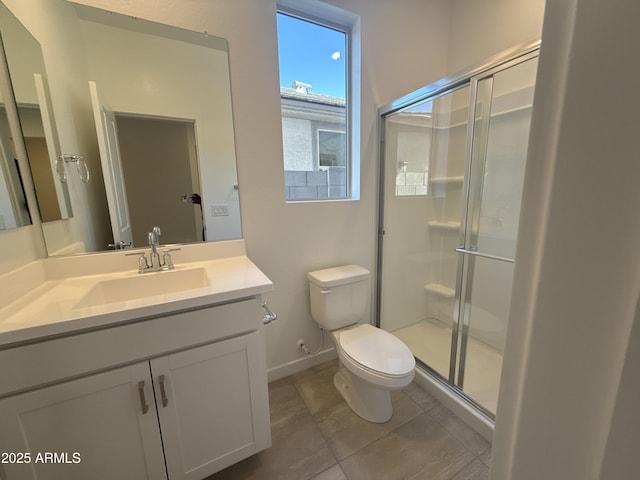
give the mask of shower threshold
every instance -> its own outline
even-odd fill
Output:
[[[502,354],[496,349],[470,335],[467,341],[467,351],[463,392],[467,396],[487,410],[495,415],[496,410],[502,364]],[[392,332],[410,348],[416,358],[444,377],[448,377],[449,369],[451,338],[451,326],[439,321],[429,320],[424,320]]]

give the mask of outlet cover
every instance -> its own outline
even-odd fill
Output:
[[[224,204],[220,204],[216,205],[212,205],[211,208],[211,217],[228,216],[229,214],[229,209],[228,205]]]

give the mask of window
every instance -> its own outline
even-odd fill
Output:
[[[277,15],[280,82],[285,184],[285,196],[288,201],[349,199],[354,197],[352,184],[355,179],[350,144],[352,137],[349,123],[351,119],[350,110],[348,77],[349,29],[329,21],[324,22],[284,8]]]
[[[323,130],[319,129],[317,142],[318,146],[318,152],[319,168],[326,167],[346,167],[346,153],[347,149],[346,140],[346,135],[344,131]]]

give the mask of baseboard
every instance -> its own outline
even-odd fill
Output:
[[[309,355],[282,365],[274,367],[268,369],[268,382],[270,382],[283,378],[333,359],[337,357],[335,348],[331,347],[315,355]]]
[[[490,442],[492,441],[493,434],[495,426],[491,420],[468,404],[465,400],[459,397],[440,382],[427,373],[416,367],[415,382],[444,406],[450,410],[471,428]]]

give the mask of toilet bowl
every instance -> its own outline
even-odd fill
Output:
[[[383,423],[389,420],[393,413],[391,398],[391,391],[405,388],[414,379],[415,360],[409,348],[400,340],[390,333],[363,322],[369,296],[369,271],[355,264],[339,267],[309,272],[311,307],[313,319],[322,327],[331,331],[339,358],[339,367],[334,377],[334,385],[354,412],[366,420],[378,423]]]
[[[334,378],[334,384],[345,400],[356,414],[371,422],[384,423],[390,419],[393,412],[390,392],[406,387],[414,379],[415,361],[408,347],[392,334],[367,324],[361,324],[332,332],[339,359],[339,368]]]

